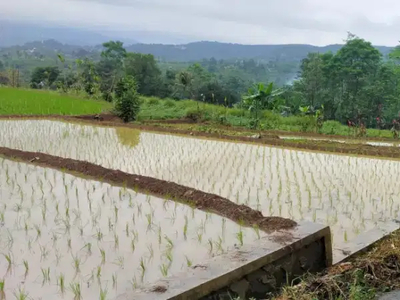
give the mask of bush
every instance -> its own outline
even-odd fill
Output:
[[[195,122],[197,122],[202,119],[202,115],[201,111],[200,111],[196,109],[188,109],[185,116],[186,118]]]
[[[119,81],[116,88],[115,93],[115,106],[114,108],[117,115],[125,122],[134,121],[140,109],[140,102],[139,95],[137,92],[137,86],[135,81],[132,76],[126,76]]]
[[[324,123],[321,130],[323,134],[332,134],[330,135],[337,134],[341,134],[343,130],[343,126],[340,122],[331,120],[329,120],[325,122]]]
[[[171,100],[172,99],[168,99],[164,101],[164,106],[167,107],[175,107],[175,101]]]
[[[152,97],[148,99],[147,104],[150,105],[158,105],[160,101],[159,99],[155,97]]]

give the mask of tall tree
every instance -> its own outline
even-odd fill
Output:
[[[353,35],[349,34],[346,44],[340,49],[334,57],[334,66],[335,70],[334,74],[338,77],[340,98],[338,105],[337,118],[344,122],[347,119],[353,119],[360,120],[365,119],[368,112],[368,105],[373,104],[369,100],[369,94],[367,88],[371,77],[376,77],[381,61],[382,57],[381,53],[368,42]],[[377,109],[376,106],[371,109]]]
[[[123,68],[124,60],[126,56],[126,50],[123,46],[123,43],[119,41],[110,41],[103,44],[104,49],[101,54],[101,59],[97,66],[97,72],[99,75],[101,80],[100,89],[103,95],[103,98],[107,101],[112,101],[112,95],[115,89],[115,85],[123,75]]]
[[[138,88],[138,92],[143,95],[149,96],[154,95],[160,95],[161,91],[160,90],[161,72],[157,65],[153,55],[149,54],[131,53],[127,53],[125,60],[125,73],[135,78]]]

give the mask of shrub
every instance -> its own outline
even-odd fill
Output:
[[[188,109],[185,116],[186,118],[195,122],[197,122],[202,119],[202,112],[197,109]]]
[[[160,101],[158,98],[154,97],[150,97],[147,102],[148,105],[158,105]]]
[[[126,76],[119,81],[116,88],[115,93],[115,106],[114,108],[117,115],[125,122],[129,122],[135,120],[140,108],[140,102],[139,95],[137,92],[137,86],[135,81],[132,76]]]
[[[164,101],[164,106],[167,107],[175,107],[175,101],[171,100],[172,99],[168,99]]]
[[[343,126],[340,122],[331,120],[328,120],[327,122],[326,120],[322,126],[322,130],[321,128],[322,133],[327,134],[332,134],[330,135],[337,134],[341,134],[341,133],[343,130]]]

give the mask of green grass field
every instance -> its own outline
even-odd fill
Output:
[[[251,127],[251,117],[249,111],[245,111],[237,108],[226,108],[222,106],[201,103],[191,100],[183,100],[161,99],[154,97],[143,97],[140,112],[138,116],[138,121],[153,120],[158,120],[181,119],[200,112],[202,120],[209,121],[216,124],[220,124],[243,127]],[[299,115],[285,117],[270,111],[262,111],[260,119],[260,129],[265,130],[277,130],[291,132],[316,132],[315,121],[312,117],[299,116]],[[325,134],[347,136],[353,136],[354,132],[344,125],[336,121],[326,121],[321,129],[320,133]],[[389,130],[367,129],[367,137],[392,138],[392,134]]]
[[[109,110],[113,107],[111,104],[103,101],[87,100],[73,97],[66,95],[61,95],[56,92],[41,91],[35,90],[19,89],[4,87],[0,87],[0,115],[46,115],[50,114],[69,115],[75,115],[94,114],[104,112]]]
[[[48,115],[52,114],[65,115],[76,115],[95,114],[112,110],[112,104],[104,101],[90,100],[68,95],[62,95],[57,92],[0,87],[0,115]],[[196,116],[201,120],[217,124],[245,127],[250,128],[252,120],[249,112],[238,108],[226,108],[222,106],[202,103],[191,100],[183,100],[161,99],[154,97],[142,97],[141,109],[138,118],[139,121],[150,120],[163,120],[178,119]],[[260,130],[280,130],[290,132],[315,132],[315,121],[312,117],[296,116],[285,117],[270,111],[262,111],[260,121]],[[336,121],[326,121],[321,129],[320,133],[347,136],[355,134],[345,126]],[[392,133],[388,130],[367,129],[367,137],[379,137],[392,138]]]

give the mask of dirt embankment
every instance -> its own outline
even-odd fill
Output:
[[[210,194],[174,183],[149,177],[126,173],[119,170],[108,169],[91,163],[67,158],[63,158],[46,154],[34,152],[29,152],[2,147],[0,147],[0,155],[7,158],[11,158],[16,160],[34,164],[43,167],[48,167],[86,176],[113,184],[130,188],[162,197],[168,196],[171,200],[177,201],[191,206],[204,211],[214,213],[232,220],[246,226],[255,226],[266,232],[271,232],[279,230],[294,228],[297,225],[295,221],[279,217],[264,217],[261,212],[244,205],[238,205],[227,199],[214,194]]]
[[[264,145],[304,150],[319,151],[325,152],[346,154],[392,158],[400,159],[400,147],[374,146],[361,143],[341,143],[333,141],[317,140],[290,140],[280,139],[278,136],[269,134],[259,138],[255,138],[248,136],[244,136],[230,135],[226,133],[211,133],[200,131],[177,129],[169,127],[163,127],[158,125],[122,123],[120,119],[114,115],[104,114],[106,115],[63,116],[55,115],[39,116],[35,115],[27,116],[20,115],[4,116],[0,116],[0,119],[41,119],[62,120],[72,122],[79,122],[109,127],[124,127],[156,132],[186,135],[197,137],[211,138],[230,141],[246,142]],[[318,137],[329,137],[331,136],[318,135]]]

